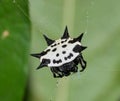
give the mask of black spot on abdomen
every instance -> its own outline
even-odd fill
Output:
[[[67,39],[63,41],[60,42],[63,43],[67,41]]]
[[[49,52],[50,50],[51,49],[47,49],[46,52]]]
[[[56,55],[58,58],[59,54],[59,53],[57,53]]]
[[[73,57],[73,54],[71,52],[68,57],[69,60],[71,57]]]
[[[71,59],[72,56],[73,58],[73,54],[71,53],[66,57],[64,57],[65,60],[70,59]]]
[[[66,43],[65,45],[62,45],[62,49],[63,48],[67,47]]]
[[[67,60],[67,57],[64,57],[65,60]]]
[[[62,60],[61,59],[57,60],[54,59],[53,62],[55,65],[57,63],[58,64],[62,62]]]
[[[55,48],[51,51],[54,52],[58,49],[56,48]]]
[[[54,47],[58,44],[54,43],[56,44],[51,45],[51,47]]]
[[[67,51],[62,51],[63,54],[67,53],[65,52]]]

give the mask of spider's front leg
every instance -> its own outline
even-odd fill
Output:
[[[84,71],[84,70],[86,67],[87,63],[84,59],[81,53],[79,56],[79,61],[81,65],[82,69],[81,71],[80,69],[80,72]]]

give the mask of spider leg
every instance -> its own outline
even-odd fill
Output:
[[[87,63],[84,59],[82,55],[83,54],[80,54],[79,61],[81,65],[82,69],[81,71],[80,69],[80,72],[84,71],[84,70],[86,67]]]
[[[56,67],[50,67],[51,70],[53,74],[54,79],[55,78],[62,78],[64,75],[60,73],[59,69]]]
[[[78,67],[76,66],[75,66],[71,68],[71,72],[73,72],[74,73],[78,71]]]
[[[70,71],[64,71],[63,74],[65,76],[69,76],[70,75]]]
[[[56,78],[57,77],[55,72],[54,71],[52,67],[50,67],[51,72],[53,73],[53,77]]]
[[[71,70],[71,65],[70,64],[66,64],[60,67],[59,68],[60,73],[61,72],[63,76],[69,76],[71,73],[70,74]]]

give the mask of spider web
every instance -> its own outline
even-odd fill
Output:
[[[18,9],[18,11],[21,15],[21,11],[22,13],[26,18],[27,16],[27,18],[30,22],[31,20],[28,14],[27,14],[19,3],[18,1],[14,0],[12,2]],[[30,7],[30,2],[28,0],[28,2],[25,0],[24,0],[24,4],[29,4]]]
[[[86,21],[85,22],[85,34],[87,34],[89,27],[88,29],[89,22],[90,12],[93,8],[95,4],[95,0],[90,0],[90,4],[89,2],[88,9],[84,12],[86,12],[85,17]],[[33,23],[34,23],[35,27],[38,27],[35,29],[39,30],[38,26],[36,26],[38,25],[33,22],[32,21],[30,17],[30,13],[29,16],[23,9],[20,5],[16,0],[11,1],[13,2],[13,5],[14,3],[19,10],[19,14],[20,13],[22,12],[24,16],[26,16],[29,21]],[[29,1],[29,0],[28,1],[28,2],[25,0],[24,1],[24,3],[28,4],[27,3],[29,4],[29,9],[31,5],[31,3]]]
[[[85,25],[85,34],[87,34],[89,27],[88,29],[89,22],[90,12],[93,8],[95,4],[95,0],[90,0],[90,4],[89,2],[88,9],[84,12],[86,12],[85,17],[86,20]],[[36,27],[38,28],[35,28],[39,30],[38,26],[36,26],[38,25],[33,22],[32,21],[30,17],[30,14],[28,15],[21,6],[16,0],[11,1],[13,2],[13,5],[14,3],[19,10],[19,13],[21,13],[21,11],[23,15],[27,17],[27,18],[30,22],[34,23],[35,27]],[[25,0],[24,1],[24,3],[28,4],[27,3],[29,4],[29,9],[31,5],[31,3],[29,1],[29,0],[28,1],[28,2]]]
[[[93,9],[95,2],[95,0],[91,0],[88,8],[86,12],[86,17],[85,15],[86,19],[86,20],[85,24],[86,22],[85,27],[85,33],[86,35],[88,31],[89,19],[90,15],[88,15],[92,12],[89,12]]]
[[[95,0],[90,0],[89,3],[87,10],[85,12],[85,20],[86,18],[85,23],[85,34],[87,34],[89,30],[89,20],[91,11],[93,8],[95,4]],[[26,18],[27,16],[27,18],[30,22],[34,23],[35,26],[38,32],[41,32],[39,30],[39,26],[37,26],[37,24],[31,21],[30,15],[26,14],[26,13],[19,3],[15,0],[12,1],[14,5],[18,8],[19,11],[18,11],[21,15],[21,11],[22,13]],[[80,79],[80,72],[78,72],[77,75],[73,75],[69,77],[73,80]],[[55,92],[58,86],[63,86],[59,81],[58,79],[56,82],[56,87],[50,92]],[[49,101],[53,101],[54,94],[52,93]],[[24,4],[25,2],[26,4],[29,3],[29,8],[31,5],[31,4],[28,0],[28,2],[25,1],[27,0],[24,0]],[[27,93],[29,93],[28,91]]]

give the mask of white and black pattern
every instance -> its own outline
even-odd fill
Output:
[[[43,52],[36,54],[31,54],[31,55],[40,59],[40,63],[41,63],[37,69],[47,66],[50,67],[51,71],[53,72],[53,76],[56,77],[61,77],[70,75],[73,71],[73,73],[76,72],[77,72],[78,68],[77,66],[79,62],[80,63],[82,68],[81,72],[82,71],[84,70],[86,66],[86,62],[83,58],[82,53],[81,53],[86,47],[81,45],[81,40],[83,36],[83,33],[79,36],[76,38],[70,38],[67,27],[66,27],[63,35],[60,39],[56,40],[49,39],[48,37],[44,35],[44,37],[46,41],[48,46]]]

